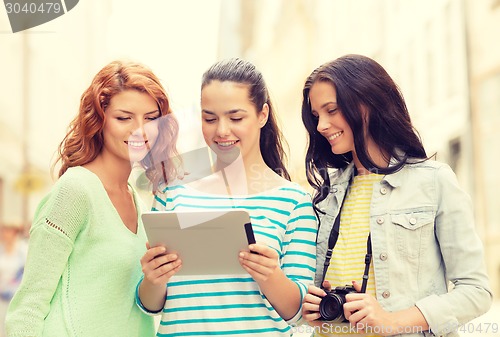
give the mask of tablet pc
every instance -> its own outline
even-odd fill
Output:
[[[161,245],[167,247],[167,253],[175,252],[182,260],[183,266],[176,275],[203,275],[226,274],[242,274],[247,272],[239,265],[238,257],[239,251],[248,249],[248,243],[255,243],[253,232],[248,212],[241,210],[226,210],[208,211],[152,211],[143,213],[142,218],[148,240],[151,247]]]

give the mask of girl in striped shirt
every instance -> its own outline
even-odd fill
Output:
[[[138,288],[138,305],[148,313],[163,313],[157,336],[171,337],[176,336],[292,336],[291,325],[301,318],[301,301],[313,279],[315,270],[315,243],[317,224],[310,197],[298,184],[289,181],[289,175],[283,163],[284,150],[267,89],[261,74],[251,63],[238,59],[231,59],[216,63],[203,75],[201,96],[202,130],[205,141],[217,156],[212,174],[199,180],[182,185],[171,184],[156,196],[154,208],[161,210],[184,210],[204,208],[217,209],[241,209],[249,212],[257,243],[239,254],[241,273],[234,275],[214,275],[180,276],[175,274],[182,268],[182,258],[174,254],[160,255],[166,251],[164,247],[150,248],[141,260],[144,277]]]

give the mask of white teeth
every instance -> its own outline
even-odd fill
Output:
[[[344,132],[340,131],[326,138],[330,141],[333,140],[338,137]]]
[[[227,147],[235,144],[238,141],[227,141],[225,142],[217,142],[218,145],[225,147]]]
[[[144,146],[146,142],[144,141],[129,141],[128,144],[129,146],[136,147],[140,147]]]

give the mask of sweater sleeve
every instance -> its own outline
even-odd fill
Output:
[[[22,337],[42,336],[44,328],[44,321],[51,309],[51,302],[66,266],[76,238],[86,221],[89,208],[88,198],[82,191],[82,184],[80,179],[69,179],[63,175],[50,192],[41,202],[36,211],[30,234],[28,253],[22,282],[11,302],[7,313],[6,322],[7,335],[11,337],[24,336]]]
[[[282,262],[282,268],[287,277],[297,285],[300,291],[302,301],[307,291],[308,285],[312,284],[315,275],[316,249],[317,221],[312,205],[310,194],[304,194],[295,207],[288,222],[285,235]],[[301,317],[301,309],[300,307],[296,315],[286,322],[290,324],[298,322]]]

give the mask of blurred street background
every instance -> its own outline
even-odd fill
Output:
[[[141,0],[81,0],[73,9],[57,19],[26,31],[12,33],[6,11],[0,8],[0,222],[21,225],[26,237],[36,206],[54,183],[50,168],[55,158],[55,152],[78,108],[80,96],[98,70],[114,58],[126,58],[145,63],[160,77],[170,96],[181,127],[178,147],[182,153],[204,146],[200,130],[199,99],[201,74],[213,63],[222,58],[238,56],[254,63],[262,72],[270,89],[290,150],[289,165],[292,178],[306,187],[304,167],[306,139],[300,116],[302,89],[306,76],[320,64],[345,54],[360,53],[376,59],[398,83],[407,102],[411,116],[429,154],[437,153],[437,159],[449,163],[456,173],[462,186],[471,196],[474,203],[477,230],[484,244],[488,269],[496,300],[493,311],[478,319],[500,325],[500,197],[500,177],[496,172],[500,157],[500,0]],[[495,335],[475,330],[469,336],[500,336],[498,329]],[[150,204],[150,195],[144,194],[145,203]]]

